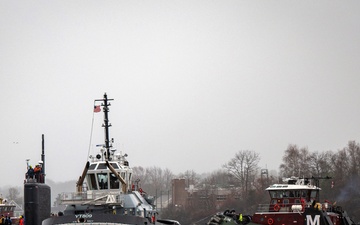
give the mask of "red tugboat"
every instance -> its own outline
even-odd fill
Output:
[[[285,179],[283,184],[276,184],[272,185],[266,189],[269,193],[270,197],[270,203],[259,205],[256,213],[252,216],[239,214],[227,210],[223,213],[219,213],[211,218],[207,224],[210,225],[228,225],[237,224],[260,225],[288,225],[292,224],[301,225],[351,225],[355,224],[341,207],[332,205],[329,202],[319,203],[319,194],[321,189],[313,184],[312,182],[318,183],[319,178],[297,178],[293,177],[291,178]]]
[[[16,207],[16,205],[11,202],[9,202],[1,197],[0,198],[0,219],[7,217],[11,218],[13,224],[19,223],[18,222],[18,218],[14,216],[14,212]]]

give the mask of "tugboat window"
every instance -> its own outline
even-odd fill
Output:
[[[99,189],[108,189],[108,174],[106,173],[99,173],[98,175],[97,173],[99,185]]]
[[[111,163],[111,166],[115,169],[119,169],[118,165],[116,164],[118,163]]]
[[[97,164],[92,164],[91,166],[90,164],[89,170],[95,170],[95,168]]]
[[[97,186],[95,175],[96,174],[89,174],[90,181],[89,184],[90,184],[89,187],[90,190],[96,190],[98,189]]]
[[[311,199],[315,199],[317,195],[317,191],[311,191]]]
[[[275,191],[269,191],[269,192],[271,196],[271,198],[278,198],[277,192]]]
[[[299,191],[295,191],[295,197],[300,197],[300,192]]]
[[[301,196],[302,197],[304,197],[304,199],[307,195],[307,191],[305,190],[303,190]]]
[[[115,174],[111,173],[110,176],[110,189],[119,189],[119,181],[117,177],[116,178]]]
[[[107,169],[107,165],[104,163],[100,163],[97,168],[97,170],[103,169]]]

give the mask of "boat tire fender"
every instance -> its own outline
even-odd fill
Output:
[[[85,223],[86,222],[85,218],[80,218],[76,221],[79,223]]]
[[[268,225],[272,225],[274,222],[273,218],[269,218],[268,221],[267,219]]]

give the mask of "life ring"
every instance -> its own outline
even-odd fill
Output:
[[[274,222],[275,221],[271,218],[269,218],[267,222],[268,222],[268,225],[272,225]]]
[[[275,204],[273,208],[274,210],[274,211],[278,212],[280,210],[280,206],[277,204]]]

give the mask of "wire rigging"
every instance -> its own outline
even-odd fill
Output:
[[[94,121],[94,117],[95,111],[93,110],[92,122],[91,127],[90,137],[89,144],[87,159],[88,159],[90,155],[90,151],[92,143],[92,138]],[[95,100],[94,102],[94,108],[95,106]]]

